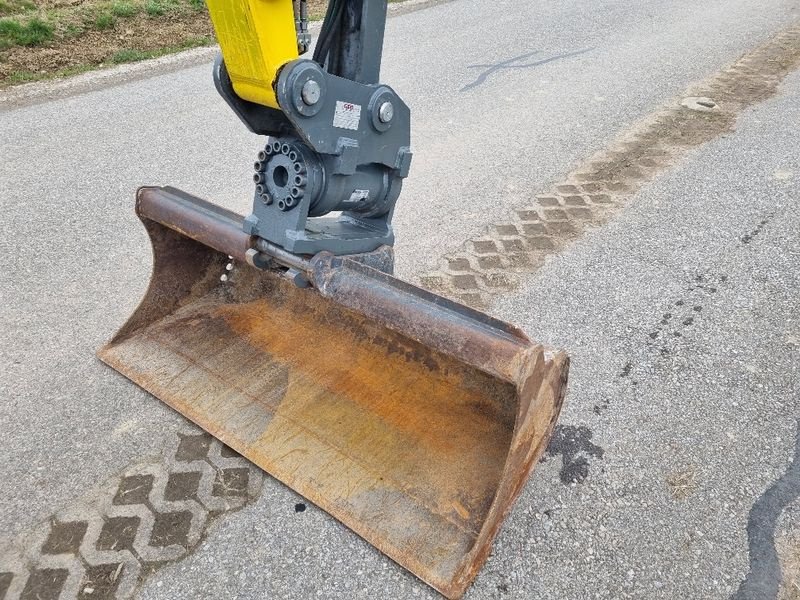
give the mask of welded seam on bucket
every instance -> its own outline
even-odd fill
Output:
[[[264,472],[187,422],[158,459],[134,465],[99,488],[13,540],[9,547],[0,548],[0,598],[11,600],[40,590],[66,599],[90,590],[104,593],[104,597],[129,598],[147,576],[165,564],[183,559],[197,548],[214,518],[236,511],[259,497]],[[458,250],[444,257],[440,269],[420,278],[423,287],[474,307],[486,308],[496,295],[513,291],[525,276],[535,272],[546,260],[590,228],[600,226],[625,205],[638,189],[681,159],[690,150],[733,129],[738,112],[773,95],[782,79],[800,64],[800,23],[794,24],[713,77],[691,87],[671,105],[661,108],[544,193],[535,195],[528,205],[516,208],[507,220],[488,226],[482,235],[469,240]],[[680,105],[681,99],[692,96],[712,98],[718,106],[713,110],[695,111]],[[185,453],[188,446],[199,450],[199,454]]]

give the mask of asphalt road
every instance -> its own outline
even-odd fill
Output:
[[[752,584],[763,572],[767,595],[739,590],[740,598],[775,597],[768,582],[799,569],[798,508],[791,463],[799,433],[800,251],[798,240],[800,77],[788,76],[776,96],[743,112],[734,132],[697,149],[642,189],[610,222],[580,237],[490,307],[492,313],[523,327],[533,338],[570,351],[574,367],[559,442],[529,483],[469,598],[723,598],[733,596],[748,573]],[[0,380],[4,392],[0,412],[0,541],[5,549],[60,511],[102,495],[103,487],[132,465],[156,462],[184,424],[180,417],[93,359],[95,351],[129,315],[146,288],[151,263],[147,239],[132,211],[133,192],[140,184],[172,184],[244,213],[249,208],[251,161],[261,141],[246,133],[212,88],[208,63],[42,103],[0,110],[0,200],[3,209]],[[413,281],[488,225],[499,221],[641,119],[800,18],[798,0],[623,1],[522,3],[456,0],[389,19],[384,75],[413,109],[415,164],[396,214],[398,275]],[[297,495],[267,477],[254,503],[216,519],[191,555],[153,574],[138,593],[144,598],[324,598],[434,597],[432,592],[313,506],[296,513]],[[586,478],[565,485],[559,471],[578,463]]]

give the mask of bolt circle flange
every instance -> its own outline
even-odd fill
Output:
[[[267,205],[275,203],[280,210],[288,211],[298,206],[306,194],[309,183],[307,175],[308,169],[304,152],[291,141],[271,139],[263,151],[259,153],[259,160],[255,164],[254,182],[256,183],[256,196]]]

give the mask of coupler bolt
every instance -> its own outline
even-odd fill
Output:
[[[382,123],[387,123],[391,122],[394,116],[394,107],[392,103],[387,101],[380,105],[378,117]]]
[[[319,102],[321,95],[321,88],[318,82],[314,80],[308,80],[303,86],[301,92],[301,96],[304,103],[309,106],[313,106]]]

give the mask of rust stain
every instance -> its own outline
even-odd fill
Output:
[[[478,526],[489,507],[509,448],[513,428],[514,392],[510,385],[487,380],[482,391],[463,385],[463,370],[452,364],[447,369],[431,371],[425,367],[425,359],[408,361],[408,352],[393,351],[402,341],[386,345],[386,352],[372,342],[375,337],[383,339],[395,335],[385,331],[374,332],[368,323],[361,323],[356,332],[339,328],[327,313],[323,318],[306,304],[288,306],[263,300],[242,305],[220,307],[219,311],[236,335],[289,368],[289,385],[274,418],[256,447],[290,446],[281,437],[289,432],[306,438],[309,432],[350,460],[368,467],[372,473],[386,473],[385,482],[379,477],[342,477],[344,468],[337,473],[342,483],[335,492],[345,498],[397,481],[402,489],[423,499],[438,514],[450,513],[455,498],[461,498],[468,508],[458,514],[465,521],[475,512],[470,529]],[[434,357],[437,364],[448,364],[444,357]]]
[[[434,372],[425,367],[424,359],[409,361],[403,352],[399,361],[396,353],[376,350],[375,340],[320,320],[315,314],[299,314],[285,306],[277,307],[266,300],[243,305],[221,307],[220,313],[235,332],[251,344],[289,366],[298,377],[293,384],[296,388],[307,386],[307,391],[292,396],[318,399],[326,393],[347,398],[363,410],[375,413],[392,428],[401,431],[433,451],[448,454],[461,452],[458,441],[490,434],[499,434],[513,426],[514,411],[513,396],[497,394],[487,402],[486,396],[492,394],[487,380],[485,390],[465,389],[462,374],[452,368],[445,372]],[[454,433],[452,426],[454,422],[467,424],[468,430]],[[367,323],[361,322],[362,331],[371,329]],[[316,411],[325,408],[315,404]]]
[[[452,507],[459,515],[462,519],[467,520],[470,515],[469,511],[457,500],[452,502]]]

